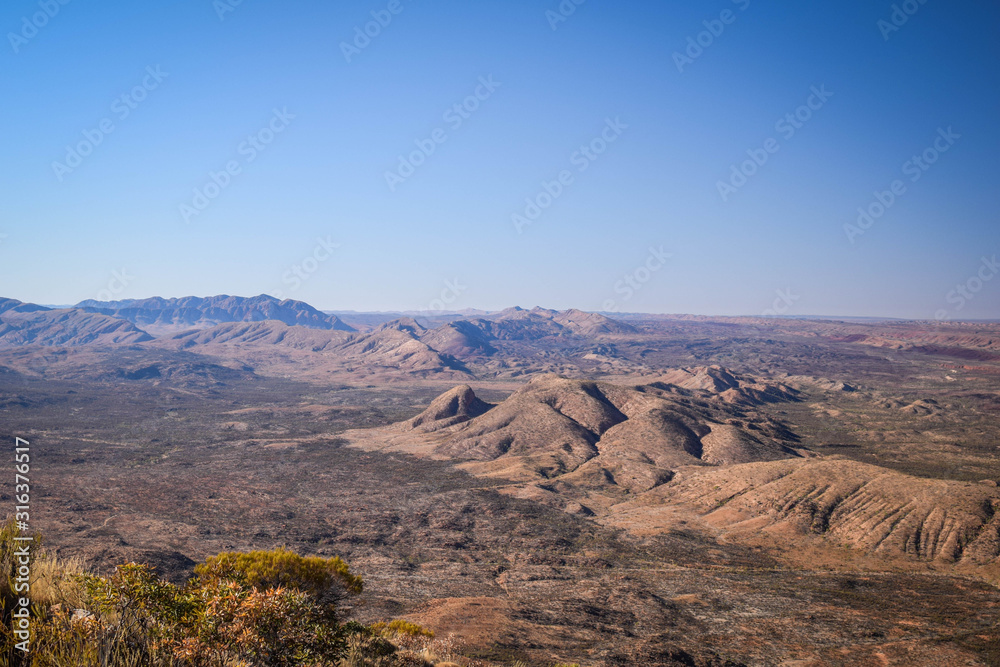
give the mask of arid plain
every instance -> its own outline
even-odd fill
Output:
[[[79,556],[99,572],[127,559],[149,562],[175,581],[189,577],[193,564],[224,550],[288,546],[301,554],[341,555],[367,583],[349,613],[360,621],[406,618],[461,643],[463,656],[482,664],[679,665],[1000,665],[1000,487],[1000,324],[990,323],[613,315],[535,308],[411,318],[393,314],[325,314],[303,303],[260,296],[81,304],[60,310],[0,299],[0,408],[5,437],[29,438],[35,448],[35,525],[59,556]]]

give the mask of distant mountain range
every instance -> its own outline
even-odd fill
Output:
[[[93,313],[98,313],[124,319],[149,332],[157,335],[195,329],[206,329],[223,323],[240,322],[276,321],[289,325],[328,330],[355,331],[335,315],[323,313],[304,302],[287,299],[282,301],[267,295],[244,297],[221,295],[210,297],[154,298],[106,302],[87,300],[79,303],[74,307]]]
[[[8,299],[0,299],[0,344],[77,345],[95,343],[135,343],[160,338],[182,338],[187,345],[212,342],[287,342],[309,340],[308,347],[318,349],[327,347],[338,338],[300,334],[292,335],[272,328],[274,323],[323,331],[353,333],[358,331],[334,314],[320,311],[305,302],[279,299],[266,295],[247,297],[221,295],[209,297],[154,298],[111,301],[86,300],[68,308],[54,308]],[[385,322],[376,320],[365,326],[372,334],[389,330],[401,332],[414,339],[421,339],[443,352],[461,357],[495,352],[490,340],[531,340],[548,336],[619,334],[635,333],[635,327],[597,314],[574,310],[560,311],[538,308],[527,310],[516,307],[497,312],[469,311],[464,318],[449,321],[429,329],[408,316]],[[235,324],[260,324],[236,328]]]
[[[288,325],[328,331],[354,332],[353,328],[347,325],[334,315],[326,314],[301,301],[288,300],[280,301],[270,296],[240,297],[223,295],[211,297],[157,298],[108,302],[89,300],[67,308],[53,308],[0,297],[0,347],[27,345],[62,346],[129,344],[151,341],[158,337],[239,322],[278,322]]]
[[[575,310],[560,311],[538,308],[527,310],[516,307],[493,313],[469,312],[465,319],[420,322],[408,317],[362,324],[364,331],[358,331],[333,314],[322,312],[301,301],[279,300],[269,296],[241,297],[223,295],[211,297],[159,298],[105,302],[88,300],[69,308],[51,308],[9,299],[0,299],[0,348],[27,346],[100,347],[143,344],[149,350],[202,353],[217,359],[232,359],[236,367],[246,364],[263,371],[284,374],[292,367],[299,376],[354,378],[407,377],[464,379],[478,374],[520,373],[517,346],[537,345],[588,350],[591,339],[638,333],[637,328],[601,315]]]
[[[727,336],[735,332],[748,341],[759,335],[803,337],[841,344],[894,349],[937,356],[959,365],[1000,360],[1000,340],[993,325],[965,323],[885,322],[878,325],[837,321],[760,318],[664,316],[628,321],[583,311],[514,307],[495,312],[477,311],[386,320],[389,314],[354,314],[348,322],[301,301],[276,299],[270,296],[243,297],[224,295],[207,297],[155,298],[105,302],[89,300],[67,308],[53,308],[0,297],[0,347],[84,347],[142,346],[151,349],[202,353],[284,376],[309,374],[325,380],[370,380],[400,376],[425,378],[518,377],[526,373],[643,373],[670,344],[671,337],[648,338],[662,327],[721,326]],[[730,381],[721,376],[698,380],[723,385]]]
[[[166,347],[191,351],[198,350],[220,357],[240,356],[239,350],[265,347],[292,355],[321,353],[321,357],[311,357],[312,371],[327,367],[362,377],[397,372],[424,377],[465,377],[470,375],[465,362],[484,362],[495,356],[504,357],[499,347],[508,342],[549,340],[576,344],[596,336],[635,332],[634,328],[601,316],[575,311],[556,311],[537,308],[530,311],[512,308],[486,318],[452,321],[430,329],[411,318],[399,318],[364,332],[321,331],[289,326],[276,321],[227,323],[206,329],[182,332],[161,337],[156,344]]]

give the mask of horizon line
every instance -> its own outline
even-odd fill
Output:
[[[654,316],[673,318],[699,317],[704,318],[729,318],[779,320],[814,320],[849,321],[853,320],[946,323],[999,323],[1000,318],[981,318],[937,320],[932,318],[903,317],[891,315],[870,315],[800,314],[792,315],[679,313],[643,311],[620,311],[588,310],[576,307],[560,309],[537,306],[526,308],[516,305],[498,309],[489,309],[473,307],[444,311],[421,309],[364,310],[319,308],[306,301],[290,298],[282,299],[263,293],[250,297],[231,294],[219,294],[207,296],[187,295],[180,297],[165,297],[157,296],[128,298],[108,301],[85,299],[75,304],[55,304],[20,301],[54,310],[78,308],[79,304],[87,302],[108,304],[156,299],[174,300],[188,298],[206,299],[216,297],[229,297],[245,299],[268,297],[280,303],[287,301],[305,304],[322,313],[336,315],[390,315],[419,316],[432,318],[459,315],[467,315],[473,312],[491,315],[513,309],[528,311],[537,309],[561,312],[573,310],[610,317]],[[0,297],[19,301],[13,297]]]

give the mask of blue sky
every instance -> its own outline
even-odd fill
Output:
[[[1000,6],[961,0],[894,3],[851,0],[835,3],[724,1],[691,3],[589,0],[582,2],[380,0],[360,2],[191,0],[147,3],[15,0],[0,9],[0,71],[5,137],[0,179],[0,295],[41,303],[70,303],[89,298],[274,293],[329,309],[370,310],[526,306],[701,314],[802,314],[969,318],[1000,318],[1000,281],[991,260],[999,251]],[[858,223],[859,208],[880,214]]]

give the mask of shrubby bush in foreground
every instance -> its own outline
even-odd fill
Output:
[[[59,562],[41,552],[36,543],[32,543],[32,634],[28,656],[15,649],[11,623],[18,593],[14,589],[18,530],[9,521],[0,527],[0,608],[3,648],[0,664],[63,667],[211,667],[304,666],[319,667],[429,665],[412,651],[401,651],[393,639],[418,636],[428,638],[432,633],[401,620],[370,627],[339,621],[337,603],[362,591],[363,583],[340,558],[303,557],[285,549],[244,553],[222,553],[196,567],[195,577],[182,587],[160,580],[147,565],[130,563],[119,566],[109,577],[86,573],[78,562]]]

